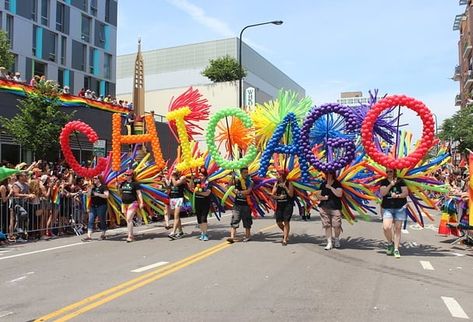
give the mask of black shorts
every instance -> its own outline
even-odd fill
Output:
[[[207,223],[207,219],[210,209],[210,202],[209,200],[201,199],[203,200],[196,199],[195,202],[195,212],[197,219],[198,224],[205,223]]]
[[[244,222],[243,223],[243,227],[246,228],[250,229],[253,223],[250,206],[246,205],[239,205],[235,204],[233,208],[231,222],[231,227],[236,228],[240,227],[239,226],[240,221]]]
[[[275,216],[276,222],[281,222],[285,221],[289,222],[291,219],[293,212],[293,205],[289,203],[285,203],[287,204],[277,204],[277,207],[275,212]]]

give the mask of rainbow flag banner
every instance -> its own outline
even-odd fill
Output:
[[[64,94],[59,97],[62,107],[73,107],[75,108],[80,107],[87,108],[91,108],[112,113],[119,113],[126,114],[130,111],[128,109],[121,106],[115,105],[109,103],[97,101],[89,99],[82,97],[75,96],[68,94]],[[34,90],[31,86],[21,83],[0,79],[0,92],[6,92],[21,96],[25,96],[27,92],[31,92]]]

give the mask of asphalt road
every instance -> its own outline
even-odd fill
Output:
[[[321,224],[317,217],[305,223],[295,216],[289,245],[284,247],[280,245],[281,234],[272,217],[255,220],[253,240],[247,243],[240,242],[230,245],[224,241],[228,235],[229,217],[223,218],[221,222],[210,219],[210,242],[198,241],[198,230],[193,222],[185,226],[186,237],[180,240],[170,241],[165,230],[158,224],[139,228],[138,241],[128,244],[124,242],[125,234],[123,229],[110,231],[111,238],[104,241],[81,242],[79,237],[71,237],[33,243],[12,245],[0,248],[0,280],[2,293],[0,301],[0,321],[30,321],[38,319],[45,321],[214,321],[453,321],[473,318],[473,250],[448,244],[453,239],[439,236],[433,231],[436,225],[429,224],[422,230],[411,223],[402,237],[401,260],[385,255],[380,221],[375,218],[370,222],[359,222],[351,226],[345,223],[341,249],[324,251]]]

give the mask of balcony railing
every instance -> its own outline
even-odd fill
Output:
[[[455,98],[455,106],[461,106],[461,97],[458,93]]]
[[[452,79],[455,81],[459,81],[461,77],[461,73],[460,66],[457,65],[454,70],[454,75]]]
[[[459,5],[467,5],[469,1],[470,0],[459,0]]]
[[[465,58],[469,56],[471,52],[473,47],[472,48],[471,44],[465,43],[464,48],[463,58]]]
[[[464,85],[468,90],[468,92],[470,88],[473,83],[473,74],[471,70],[469,70],[466,78],[465,85]]]

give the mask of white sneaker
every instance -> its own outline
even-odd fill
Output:
[[[339,238],[335,238],[334,243],[334,248],[340,248],[340,242]]]
[[[330,242],[328,243],[327,244],[324,249],[327,250],[329,250],[333,248],[332,243]]]

